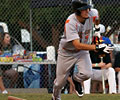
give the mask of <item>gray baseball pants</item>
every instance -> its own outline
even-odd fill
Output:
[[[56,78],[54,83],[53,94],[54,98],[55,96],[55,100],[61,100],[61,90],[62,88],[65,84],[68,77],[70,73],[71,68],[75,65],[77,66],[78,72],[74,72],[74,73],[73,77],[76,81],[81,82],[88,79],[92,74],[92,65],[90,57],[89,52],[81,52],[79,55],[75,56],[66,56],[59,54],[58,56],[57,63],[56,74]]]

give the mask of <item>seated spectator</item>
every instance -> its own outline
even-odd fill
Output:
[[[15,70],[12,69],[12,65],[0,65],[0,89],[3,94],[8,94],[7,90],[6,90],[4,85],[3,82],[3,77],[6,79],[10,79],[11,82],[9,88],[13,88],[14,87],[17,80],[18,74]],[[11,41],[10,43],[11,38],[9,34],[10,33],[3,33],[5,34],[0,34],[1,35],[0,50],[0,56],[4,55],[5,57],[5,55],[8,56],[12,56],[12,48]]]
[[[84,80],[84,84],[85,94],[89,94],[90,92],[90,84],[91,80],[95,80],[102,81],[102,75],[104,76],[104,80],[108,80],[109,88],[109,93],[112,94],[116,93],[116,86],[115,73],[114,68],[113,70],[110,56],[109,52],[108,54],[101,53],[103,52],[94,51],[90,51],[90,55],[92,63],[93,70],[93,74],[92,74],[91,78],[85,81]],[[94,37],[92,43],[96,44],[100,43],[111,44],[111,41],[107,38],[103,37],[97,38],[99,37]],[[103,62],[101,62],[101,57],[103,57]]]

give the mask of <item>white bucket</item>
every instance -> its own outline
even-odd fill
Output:
[[[51,61],[55,61],[55,47],[53,46],[48,46],[46,52],[47,50],[47,60]]]

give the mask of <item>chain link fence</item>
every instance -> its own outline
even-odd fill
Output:
[[[64,29],[64,24],[66,19],[73,11],[71,5],[71,0],[14,0],[0,0],[0,33],[3,34],[6,32],[10,33],[11,39],[11,43],[12,45],[15,40],[15,44],[22,45],[22,49],[23,47],[27,52],[31,53],[32,51],[33,55],[36,52],[46,52],[46,47],[50,46],[54,46],[55,48],[56,55],[57,57],[57,53],[59,41]],[[48,88],[49,93],[50,92],[52,91],[53,81],[55,77],[55,69],[56,65],[49,66],[48,64],[44,65],[38,64],[40,65],[28,65],[24,65],[24,70],[21,71],[23,72],[18,72],[18,76],[16,79],[17,81],[13,88]],[[120,21],[120,1],[118,0],[91,0],[90,3],[93,4],[93,7],[99,10],[100,18],[101,23],[105,25],[106,29],[110,25],[111,29],[107,34],[108,38],[112,36],[112,41],[116,43],[117,42],[116,38],[120,31],[119,25]],[[12,65],[12,67],[17,68],[22,65]],[[24,55],[24,58],[22,55],[22,58],[28,59],[27,55]],[[6,87],[10,88],[10,86],[8,86],[6,82],[4,83]],[[32,81],[39,79],[35,83]],[[36,68],[35,66],[39,69],[34,69],[34,70],[31,68]],[[25,67],[25,66],[29,66],[29,69]],[[37,59],[37,61],[42,61],[39,59]],[[38,86],[35,86],[37,82]]]

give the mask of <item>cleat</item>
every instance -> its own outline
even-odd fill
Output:
[[[81,83],[78,82],[73,79],[73,82],[75,86],[75,91],[76,89],[75,93],[76,93],[78,97],[83,97],[84,94],[83,93]]]
[[[75,93],[76,93],[78,97],[83,97],[84,93],[83,95],[83,91],[82,93],[78,93],[76,90]]]

